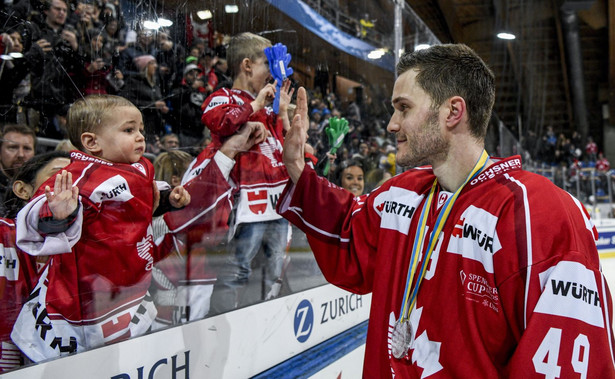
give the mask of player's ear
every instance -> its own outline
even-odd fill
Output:
[[[84,132],[81,136],[81,143],[84,148],[85,149],[89,152],[92,153],[96,153],[100,151],[100,147],[97,142],[96,134],[91,132]]]
[[[29,184],[21,180],[16,180],[13,184],[12,189],[13,193],[19,198],[26,201],[29,201],[33,193],[33,187]]]
[[[459,124],[467,113],[465,100],[460,96],[453,96],[446,101],[447,106],[448,110],[448,114],[446,118],[446,123],[447,127],[451,128]]]

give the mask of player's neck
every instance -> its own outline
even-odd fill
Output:
[[[439,162],[433,164],[432,167],[440,185],[445,191],[455,192],[458,188],[462,186],[466,179],[477,163],[480,158],[484,148],[481,144],[472,144],[451,146],[447,155]],[[485,168],[492,164],[489,160]]]

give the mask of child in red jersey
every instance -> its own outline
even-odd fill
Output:
[[[24,364],[24,356],[10,339],[10,334],[18,314],[23,304],[36,284],[45,262],[27,254],[17,247],[15,243],[15,224],[14,219],[19,209],[24,206],[41,184],[58,171],[70,163],[69,154],[65,152],[56,151],[38,155],[27,161],[17,172],[13,180],[12,188],[5,195],[5,205],[7,209],[3,218],[0,218],[0,373],[16,368]],[[68,238],[78,238],[77,234],[71,234],[72,230],[65,233]]]
[[[145,148],[144,127],[140,111],[126,99],[117,96],[102,95],[87,97],[74,103],[68,113],[68,130],[71,141],[80,151],[71,151],[71,164],[54,178],[50,179],[33,200],[19,213],[17,221],[17,245],[32,255],[51,255],[49,263],[16,321],[11,337],[17,346],[34,362],[85,350],[145,333],[157,313],[147,290],[151,280],[151,270],[155,260],[151,225],[153,212],[174,208],[181,208],[190,202],[190,196],[180,185],[161,197],[154,182],[153,166],[143,155]],[[52,235],[64,229],[73,222],[81,227],[81,238],[75,244]],[[54,192],[49,188],[54,181]]]
[[[251,261],[262,247],[268,263],[268,287],[281,275],[285,251],[289,236],[289,224],[275,210],[276,202],[289,178],[282,160],[282,145],[285,131],[290,127],[287,111],[293,91],[288,80],[284,82],[280,90],[279,114],[275,114],[269,105],[274,98],[276,90],[275,84],[268,83],[271,78],[269,65],[264,50],[272,45],[268,39],[251,33],[242,33],[232,37],[227,50],[227,60],[233,76],[233,89],[222,88],[210,95],[203,104],[204,111],[201,119],[211,132],[213,151],[220,147],[224,139],[236,133],[247,121],[257,121],[264,124],[268,134],[266,139],[249,150],[238,155],[236,164],[231,173],[231,180],[236,189],[235,213],[231,245],[233,272],[230,277],[221,281],[234,290],[234,303],[221,305],[220,310],[237,307],[242,301],[240,293],[251,275]]]

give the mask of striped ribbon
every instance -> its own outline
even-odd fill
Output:
[[[427,270],[427,263],[430,259],[436,244],[439,236],[457,198],[465,185],[484,169],[489,159],[487,152],[484,149],[480,157],[464,182],[450,198],[445,203],[437,217],[434,227],[434,231],[431,233],[428,244],[428,248],[422,261],[417,280],[414,288],[410,288],[416,272],[420,254],[423,249],[424,236],[426,233],[426,223],[431,205],[437,186],[437,177],[434,181],[426,201],[419,218],[418,226],[413,245],[412,252],[404,295],[400,316],[400,321],[402,322],[409,319],[412,310],[415,304],[419,288]]]

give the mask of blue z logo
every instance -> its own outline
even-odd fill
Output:
[[[314,315],[313,310],[311,304],[308,300],[302,300],[298,306],[295,313],[294,320],[294,330],[295,336],[298,341],[302,343],[306,341],[309,337],[311,333],[314,320]]]

